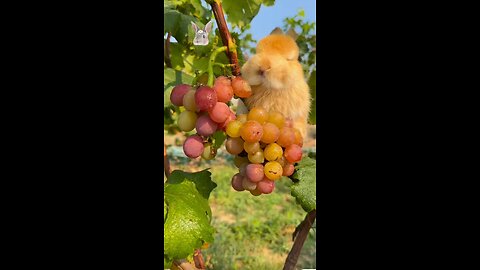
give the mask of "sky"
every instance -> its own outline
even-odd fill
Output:
[[[275,5],[268,7],[262,5],[258,14],[252,21],[250,31],[254,39],[259,40],[266,36],[276,27],[281,27],[283,24],[283,19],[287,17],[292,17],[297,14],[299,9],[303,8],[305,12],[305,20],[309,22],[316,22],[316,0],[275,0]]]

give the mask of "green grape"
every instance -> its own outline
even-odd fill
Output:
[[[195,101],[195,90],[190,90],[184,95],[183,100],[183,105],[185,108],[185,109],[193,112],[198,111],[197,108]]]
[[[244,149],[247,153],[252,154],[253,154],[259,151],[260,150],[260,146],[259,142],[252,142],[254,143],[248,142],[244,142]]]
[[[205,143],[204,145],[204,149],[202,155],[201,155],[205,160],[209,160],[213,159],[216,155],[216,150],[212,145],[212,143]]]
[[[191,111],[186,110],[186,111],[181,112],[178,118],[178,126],[181,131],[187,132],[192,131],[195,127],[197,120],[198,117],[196,113]]]
[[[264,160],[264,155],[263,150],[260,149],[260,150],[253,154],[248,154],[248,158],[251,163],[259,164],[263,163],[265,159]]]

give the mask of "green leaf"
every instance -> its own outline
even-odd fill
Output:
[[[309,116],[309,123],[314,124],[316,124],[316,70],[313,70],[308,81],[308,84],[310,88],[310,92],[312,97],[311,110]]]
[[[166,183],[164,189],[165,202],[168,206],[168,211],[164,227],[164,265],[173,260],[191,257],[195,249],[200,248],[205,242],[212,243],[214,239],[213,237],[214,229],[210,224],[211,220],[211,210],[209,206],[208,201],[195,187],[194,183],[190,181],[183,181],[179,183]]]
[[[193,77],[181,71],[175,70],[171,68],[165,68],[164,71],[164,108],[168,107],[171,105],[170,98],[171,91],[173,87],[179,84],[191,84],[193,80]]]
[[[307,213],[315,209],[316,209],[316,160],[312,159],[308,157],[304,157],[295,167],[295,172],[291,177],[294,183],[291,187],[291,195],[296,198],[297,204],[298,202]]]
[[[178,170],[174,170],[166,183],[171,184],[177,184],[182,182],[186,180],[194,183],[197,189],[202,196],[206,199],[208,199],[211,191],[218,185],[211,180],[211,173],[207,169],[194,173],[190,173]]]
[[[191,26],[191,22],[197,21],[191,16],[183,14],[176,10],[166,9],[164,12],[164,34],[170,31],[177,41],[181,43],[187,43],[188,39],[188,30]]]
[[[222,0],[222,6],[226,15],[227,13],[227,20],[233,27],[237,27],[241,29],[244,29],[258,13],[260,9],[261,4],[273,5],[274,1],[270,0],[265,1],[259,0]]]
[[[216,131],[213,135],[214,142],[213,147],[217,149],[221,147],[226,138],[226,136],[224,132],[222,131]]]

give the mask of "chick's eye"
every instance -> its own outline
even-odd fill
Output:
[[[204,40],[206,37],[206,35],[204,33],[203,36]]]

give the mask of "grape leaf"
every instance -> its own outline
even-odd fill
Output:
[[[205,170],[197,173],[188,173],[175,170],[171,175],[164,187],[164,199],[167,209],[166,219],[164,223],[164,264],[169,264],[172,260],[177,259],[190,258],[193,254],[194,250],[201,247],[205,242],[212,243],[214,230],[210,224],[211,220],[211,210],[207,200],[211,191],[216,187],[215,183],[211,181],[211,173]]]
[[[233,27],[237,27],[243,30],[259,12],[261,4],[268,6],[274,5],[274,0],[222,0],[222,6],[226,15],[227,13],[227,20]]]
[[[307,213],[315,209],[316,209],[316,160],[312,159],[308,157],[304,157],[295,167],[295,173],[291,177],[294,183],[291,187],[291,195],[296,198],[297,204],[298,202]]]
[[[181,71],[175,70],[171,68],[165,68],[164,71],[164,108],[165,108],[171,105],[170,98],[171,91],[175,85],[182,84],[182,83],[187,84],[191,84],[193,80],[193,77]]]
[[[186,180],[193,182],[201,195],[208,200],[210,192],[218,185],[211,180],[211,172],[206,169],[201,171],[193,173],[190,173],[179,170],[174,170],[167,181],[167,183],[172,184],[177,184],[182,182]]]
[[[191,25],[191,21],[196,22],[196,20],[191,16],[183,14],[176,10],[168,9],[164,9],[164,33],[171,32],[173,37],[180,43],[186,43],[188,40],[188,30]]]
[[[226,140],[226,136],[224,132],[222,131],[216,131],[213,135],[214,142],[213,147],[216,149],[220,148],[225,140]]]

